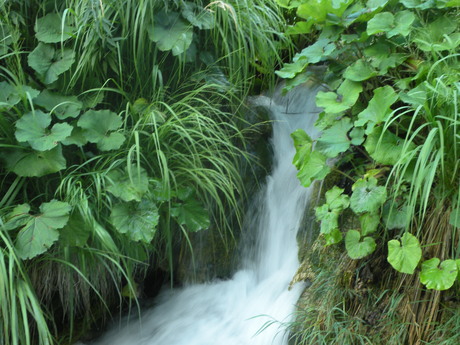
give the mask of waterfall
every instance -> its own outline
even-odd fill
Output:
[[[272,142],[274,153],[272,172],[254,205],[257,209],[254,218],[246,225],[257,231],[257,242],[245,254],[241,269],[229,280],[212,282],[163,292],[158,298],[155,306],[142,314],[141,319],[110,331],[93,344],[100,345],[286,345],[288,341],[286,332],[282,324],[291,321],[296,302],[305,286],[297,284],[289,291],[288,286],[299,265],[296,236],[309,198],[310,190],[301,186],[296,177],[297,171],[291,162],[295,153],[290,133],[299,128],[304,128],[313,138],[318,134],[314,132],[313,125],[319,111],[315,106],[316,91],[301,85],[283,97],[279,92],[273,97],[260,96],[253,100],[255,104],[269,107],[274,120]]]

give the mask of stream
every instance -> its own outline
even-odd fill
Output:
[[[257,231],[256,243],[246,248],[240,268],[231,279],[210,282],[178,289],[167,289],[159,295],[153,308],[142,313],[141,319],[114,328],[91,344],[100,345],[286,345],[288,341],[287,331],[283,325],[292,321],[296,303],[305,286],[300,282],[288,290],[289,284],[299,266],[296,236],[302,222],[305,209],[309,199],[310,189],[301,187],[296,177],[297,171],[291,163],[295,152],[290,133],[301,127],[314,138],[318,134],[313,132],[313,125],[319,110],[314,106],[316,91],[301,85],[284,96],[277,91],[273,97],[260,96],[251,100],[255,105],[268,107],[274,119],[272,142],[274,155],[272,172],[253,204],[256,209],[247,213],[253,215],[247,225],[251,231]]]

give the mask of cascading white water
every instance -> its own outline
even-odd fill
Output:
[[[258,232],[256,245],[246,255],[242,269],[235,273],[232,279],[191,286],[162,293],[158,298],[156,306],[143,314],[141,320],[109,332],[94,344],[101,345],[283,345],[288,343],[285,329],[277,322],[265,327],[270,321],[289,322],[295,309],[295,305],[304,286],[298,283],[289,291],[288,286],[298,267],[296,234],[300,226],[309,195],[309,189],[301,187],[296,177],[296,170],[291,163],[295,152],[289,133],[298,128],[303,128],[312,136],[316,136],[312,127],[317,111],[314,100],[316,92],[306,87],[300,87],[283,96],[279,95],[272,98],[262,96],[256,99],[255,103],[269,107],[274,119],[272,144],[274,148],[274,164],[272,172],[266,183],[266,190],[262,191],[255,205],[258,209],[257,214],[249,226],[256,228]]]

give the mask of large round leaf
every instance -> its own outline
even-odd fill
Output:
[[[93,110],[89,110],[82,115],[78,121],[78,126],[84,130],[84,135],[89,142],[96,143],[99,149],[103,151],[116,150],[123,144],[125,138],[122,133],[113,132],[121,127],[122,123],[122,118],[115,113],[108,110],[103,110],[97,111]]]
[[[16,138],[19,142],[28,142],[34,150],[45,151],[50,150],[58,145],[58,143],[64,140],[71,134],[73,127],[66,123],[55,124],[51,129],[47,129],[51,122],[51,116],[38,110],[37,111],[24,114],[16,123],[16,130],[15,134]]]
[[[62,149],[60,145],[48,151],[41,152],[28,149],[16,149],[4,155],[6,162],[7,169],[13,172],[19,176],[28,177],[38,177],[57,172],[65,168],[66,166],[66,161],[62,153]]]
[[[452,287],[458,274],[458,270],[457,265],[455,260],[445,260],[439,265],[441,259],[433,258],[422,263],[422,269],[420,275],[420,279],[423,284],[429,289],[442,290],[446,290]]]
[[[160,11],[154,18],[154,26],[149,28],[148,29],[149,38],[156,43],[159,50],[164,51],[171,51],[174,56],[182,54],[188,49],[192,42],[193,36],[193,29],[191,25],[187,24],[184,20],[180,18],[180,14],[175,12],[170,12]]]
[[[42,79],[45,84],[49,84],[57,80],[60,75],[70,69],[75,59],[75,52],[71,49],[56,49],[50,45],[39,43],[39,45],[29,54],[28,59],[29,66],[33,68]]]
[[[150,243],[154,236],[157,228],[159,217],[157,205],[148,200],[144,199],[140,202],[119,203],[113,206],[110,218],[112,223],[119,232],[128,235],[132,241],[141,241],[145,243]]]
[[[56,43],[67,40],[71,37],[72,33],[72,28],[64,22],[62,18],[58,14],[54,13],[50,13],[43,17],[37,19],[35,26],[36,38],[40,41],[46,43]]]
[[[349,230],[346,235],[345,240],[345,245],[348,255],[353,259],[359,259],[364,257],[372,253],[376,249],[376,244],[374,239],[370,237],[365,237],[361,242],[361,235],[359,231],[355,230]]]
[[[35,215],[29,215],[29,220],[19,232],[16,239],[15,245],[19,256],[23,259],[29,259],[34,257],[47,251],[59,237],[59,232],[56,230],[65,226],[68,220],[71,208],[68,203],[52,200],[51,202],[43,203],[40,207],[41,214]]]
[[[388,255],[387,259],[394,269],[398,271],[403,273],[412,274],[417,266],[422,256],[422,252],[420,244],[417,238],[413,235],[407,232],[401,237],[401,243],[397,240],[390,240],[388,243]]]
[[[353,193],[350,199],[350,206],[355,213],[374,212],[378,210],[381,205],[385,202],[387,194],[386,190],[384,186],[377,186],[377,180],[372,177],[367,180],[361,179],[356,182],[353,186]]]

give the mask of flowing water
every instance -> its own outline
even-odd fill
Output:
[[[110,331],[94,344],[102,345],[286,345],[288,340],[285,330],[281,325],[292,320],[295,304],[304,288],[303,284],[297,284],[289,291],[288,286],[298,267],[296,235],[300,226],[310,193],[309,189],[301,187],[296,177],[296,171],[291,162],[295,151],[289,134],[297,128],[304,128],[311,136],[317,136],[312,130],[317,111],[314,105],[315,91],[302,86],[294,90],[284,97],[278,95],[271,98],[263,96],[253,100],[255,104],[269,107],[274,119],[272,144],[274,153],[272,174],[267,179],[266,186],[254,203],[255,215],[248,226],[257,231],[256,245],[247,246],[241,268],[231,279],[203,284],[167,291],[160,295],[154,308],[143,313],[141,320]]]

